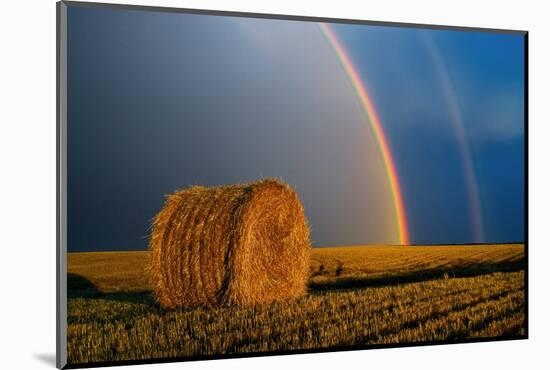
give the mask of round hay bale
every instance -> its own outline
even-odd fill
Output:
[[[151,254],[151,273],[155,296],[163,308],[228,305],[245,306],[297,297],[304,293],[309,270],[309,255],[310,249],[309,230],[302,205],[295,191],[285,183],[271,178],[254,183],[214,187],[194,186],[174,193],[168,197],[163,208],[154,219],[149,246]]]

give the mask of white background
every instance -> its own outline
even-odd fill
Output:
[[[0,29],[0,193],[0,312],[0,368],[53,368],[55,361],[55,126],[55,41],[55,2],[51,0],[12,0],[2,2]],[[530,168],[529,201],[530,235],[530,294],[529,301],[530,339],[521,341],[437,346],[243,359],[141,366],[132,369],[258,369],[305,368],[334,370],[348,367],[427,369],[489,369],[548,368],[550,300],[548,217],[550,186],[548,172],[549,121],[550,23],[544,1],[467,0],[451,1],[434,0],[372,1],[266,0],[128,1],[135,4],[331,17],[529,30],[529,97],[530,127],[529,144]]]

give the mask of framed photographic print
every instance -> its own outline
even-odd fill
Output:
[[[527,32],[383,22],[61,1],[57,4],[58,34],[58,255],[57,366],[66,368],[472,342],[527,339]]]

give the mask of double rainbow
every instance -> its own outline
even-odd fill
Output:
[[[350,58],[345,51],[343,46],[327,23],[319,23],[320,30],[334,51],[340,63],[348,77],[356,93],[364,113],[369,123],[380,151],[388,179],[394,205],[400,244],[406,245],[410,244],[408,227],[404,204],[398,177],[394,161],[379,117],[376,112],[373,102],[366,89],[357,70],[354,66]]]

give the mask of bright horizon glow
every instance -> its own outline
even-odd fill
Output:
[[[400,244],[406,245],[410,244],[408,226],[403,199],[397,172],[387,139],[383,129],[381,121],[377,114],[373,103],[357,70],[352,63],[351,59],[345,51],[343,46],[327,23],[318,23],[321,31],[332,48],[351,83],[356,93],[363,111],[366,116],[372,130],[381,153],[389,183],[395,210],[397,224]]]

